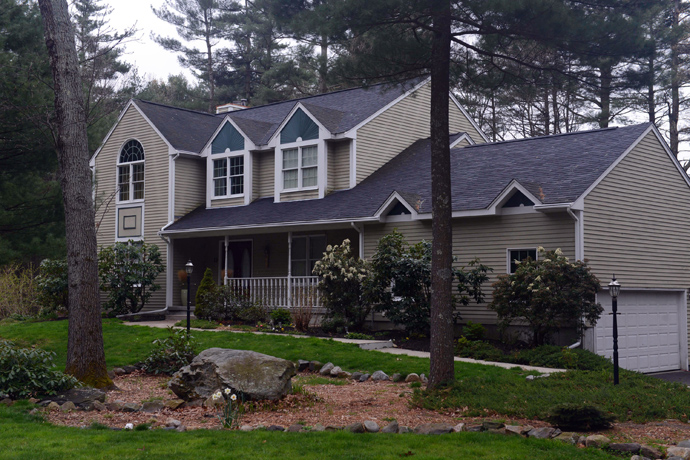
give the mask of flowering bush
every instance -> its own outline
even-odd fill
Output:
[[[538,248],[539,257],[536,261],[529,259],[518,264],[514,274],[501,276],[494,286],[494,297],[490,307],[497,312],[500,326],[507,327],[515,320],[525,321],[530,329],[532,346],[538,346],[547,342],[553,332],[563,327],[575,326],[581,337],[587,324],[595,325],[603,310],[600,304],[596,302],[596,295],[600,285],[599,281],[587,265],[586,261],[569,262],[568,258],[564,257],[560,249],[546,252],[543,248]]]
[[[219,390],[215,392],[212,396],[213,401],[217,402],[223,399],[222,409],[220,414],[217,416],[223,427],[228,428],[238,427],[243,411],[241,403],[238,399],[236,394],[233,394],[231,388],[225,388],[222,392]]]
[[[326,309],[324,320],[324,325],[331,328],[340,327],[359,329],[363,326],[367,316],[371,310],[371,306],[365,301],[363,284],[369,273],[366,262],[352,254],[349,239],[345,239],[341,245],[327,246],[323,258],[314,265],[313,274],[320,277],[318,287],[322,295],[323,304]]]

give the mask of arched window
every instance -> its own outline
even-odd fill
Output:
[[[129,140],[122,148],[119,156],[118,165],[118,201],[123,202],[123,201],[144,200],[144,152],[142,144],[136,140]]]

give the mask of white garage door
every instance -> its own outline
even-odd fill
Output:
[[[618,299],[618,334],[619,364],[622,368],[647,373],[681,369],[685,361],[681,355],[687,356],[687,350],[682,350],[687,341],[685,337],[686,331],[684,292],[636,291],[622,291]],[[613,353],[613,317],[611,313],[611,299],[606,290],[599,293],[598,299],[604,310],[590,339],[588,348],[593,348],[596,353],[612,359]],[[592,345],[591,338],[595,339],[596,343]]]

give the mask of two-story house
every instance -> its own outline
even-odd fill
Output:
[[[136,100],[130,101],[92,160],[96,184],[98,244],[140,239],[161,246],[166,268],[158,281],[163,287],[153,298],[148,308],[159,309],[181,305],[176,274],[190,259],[195,267],[192,283],[198,283],[206,267],[211,268],[218,283],[234,284],[274,307],[291,307],[319,300],[309,295],[318,282],[310,271],[327,246],[350,238],[354,250],[366,259],[374,253],[379,238],[397,227],[411,243],[431,238],[431,198],[429,129],[430,81],[416,80],[404,85],[382,85],[353,89],[253,108],[226,105],[227,112],[213,115]],[[491,144],[450,94],[450,123],[454,254],[461,265],[476,257],[495,269],[492,277],[511,272],[515,260],[537,256],[536,247],[561,248],[570,259],[587,259],[605,288],[614,272],[624,288],[619,301],[622,366],[647,371],[687,368],[687,291],[690,281],[690,181],[652,124],[645,124]],[[589,331],[585,346],[601,354],[611,355],[610,315],[603,314],[598,326]],[[496,317],[485,305],[464,307],[461,318],[493,326]],[[606,306],[611,303],[605,289],[598,299]]]

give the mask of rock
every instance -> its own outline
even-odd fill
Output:
[[[317,424],[313,426],[311,431],[318,432],[322,432],[326,430],[326,427],[320,423],[317,423]]]
[[[176,428],[183,424],[178,420],[173,418],[168,418],[165,423],[166,427],[171,427]]]
[[[141,406],[135,403],[126,403],[123,405],[121,410],[125,412],[136,412],[140,411],[141,407]]]
[[[645,457],[653,458],[654,459],[661,458],[662,456],[662,452],[658,449],[651,446],[645,445],[644,444],[640,446],[640,454]]]
[[[419,434],[426,434],[433,435],[442,434],[446,434],[452,432],[453,426],[448,424],[442,423],[429,423],[427,424],[423,424],[418,426],[414,429],[414,433]]]
[[[40,400],[36,398],[32,398],[34,397],[28,399],[28,401],[32,404],[36,404],[40,402]]]
[[[630,460],[652,460],[647,457],[642,456],[638,455],[633,455]]]
[[[141,411],[148,413],[153,413],[161,411],[165,406],[163,402],[164,401],[157,400],[155,401],[147,401],[143,403]]]
[[[398,433],[399,429],[399,425],[397,421],[392,421],[381,430],[382,433]]]
[[[338,377],[340,372],[343,372],[342,368],[338,366],[335,366],[330,370],[329,375],[333,377]]]
[[[309,369],[310,361],[300,359],[299,361],[298,359],[298,366],[297,368],[298,372],[302,372],[305,371]]]
[[[131,365],[127,365],[123,367],[123,371],[124,370],[126,374],[129,374],[139,369],[137,368],[139,367]]]
[[[523,432],[524,427],[519,425],[507,425],[506,427],[505,425],[506,434],[509,435],[516,435],[520,436],[524,435],[524,430]]]
[[[107,408],[105,404],[99,401],[94,401],[93,405],[93,409],[97,411],[102,411],[107,410]]]
[[[608,446],[611,450],[627,453],[639,453],[641,446],[639,443],[613,443]]]
[[[349,431],[353,433],[364,433],[365,429],[364,425],[360,422],[355,422],[344,427],[344,430]]]
[[[398,373],[394,373],[391,377],[391,381],[395,382],[395,383],[399,382],[403,380],[402,374]]]
[[[672,446],[667,449],[667,458],[675,456],[680,458],[684,460],[690,459],[690,447],[684,447]]]
[[[493,421],[484,421],[482,424],[485,430],[496,429],[500,429],[506,426],[505,425],[505,424],[501,422]]]
[[[570,444],[576,445],[578,442],[580,436],[578,434],[571,432],[564,432],[554,437],[554,439]]]
[[[60,411],[63,412],[73,411],[77,409],[76,405],[71,401],[67,401],[60,406]]]
[[[203,402],[203,407],[210,408],[217,408],[222,407],[225,403],[225,402],[224,398],[217,399],[213,399],[212,395],[205,400]]]
[[[371,433],[375,433],[379,432],[380,429],[377,423],[373,421],[369,420],[368,420],[363,423],[363,424],[366,431]]]
[[[53,401],[52,401],[45,407],[50,411],[57,411],[60,409],[60,405]]]
[[[505,428],[502,428],[498,429],[490,429],[486,430],[487,433],[505,435],[506,433],[506,432]]]
[[[360,372],[354,372],[353,374],[352,372],[351,378],[352,380],[359,381],[359,379],[363,374]]]
[[[371,375],[371,379],[374,381],[386,381],[390,379],[388,375],[384,372],[380,370],[377,371],[376,371]]]
[[[111,370],[112,371],[107,371],[107,373],[108,377],[112,380],[115,379],[116,376],[114,372]]]
[[[428,383],[428,378],[424,375],[426,374],[420,374],[420,376],[421,382],[425,384]]]
[[[473,426],[468,426],[466,427],[466,431],[471,432],[480,432],[484,431],[484,429],[482,425],[471,425]]]
[[[327,425],[324,430],[325,431],[339,431],[343,428],[338,426],[332,425]]]
[[[288,427],[286,431],[289,432],[299,432],[304,430],[304,428],[302,425],[298,424],[293,424]]]
[[[106,393],[101,390],[90,388],[74,388],[51,396],[47,396],[46,400],[54,401],[61,405],[68,401],[72,402],[75,406],[80,407],[87,405],[93,405],[94,400],[95,401],[105,402]]]
[[[252,431],[255,429],[250,425],[243,425],[240,427],[240,431],[247,432]]]
[[[414,373],[409,373],[405,379],[405,383],[421,382],[421,379],[418,374]]]
[[[339,373],[338,377],[341,378],[350,379],[352,374],[346,371],[343,371]]]
[[[173,400],[168,400],[164,401],[164,406],[172,410],[176,410],[177,409],[185,403],[185,401],[181,399],[171,399]]]
[[[282,426],[276,425],[271,425],[265,429],[268,431],[275,431],[284,432],[285,430],[286,429]]]
[[[199,398],[207,398],[220,388],[229,388],[235,393],[242,394],[246,400],[277,400],[292,392],[291,379],[297,372],[292,362],[252,351],[215,348],[210,348],[197,355],[189,365],[184,367],[174,375],[168,386],[177,396],[187,401]]]
[[[181,425],[177,427],[174,429],[178,432],[184,432],[186,431],[186,427],[183,425]]]
[[[611,443],[610,439],[605,436],[601,435],[591,435],[586,437],[585,443],[586,447],[602,447]]]
[[[363,382],[367,381],[370,377],[370,374],[364,374],[359,378],[359,382]]]
[[[688,440],[684,440],[677,443],[677,447],[683,447],[690,448],[690,439]]]
[[[331,362],[327,363],[320,368],[319,373],[324,376],[328,376],[330,375],[330,371],[335,367]]]
[[[459,423],[453,427],[452,432],[458,433],[456,432],[461,432],[465,431],[465,424],[463,423]]]
[[[530,430],[527,434],[528,437],[539,439],[548,439],[555,433],[555,429],[551,427],[540,427],[542,428],[537,428]]]
[[[412,433],[413,431],[410,427],[406,426],[400,426],[398,432],[398,433],[402,434],[407,433]]]
[[[204,400],[202,399],[196,399],[189,401],[185,401],[185,402],[182,407],[186,408],[203,407]]]
[[[112,371],[115,376],[119,376],[127,374],[127,373],[123,368],[117,367],[115,368],[113,368]]]
[[[321,362],[317,361],[310,361],[309,364],[309,371],[314,372],[319,372],[323,365]]]
[[[118,411],[122,410],[123,403],[119,401],[115,401],[113,402],[109,402],[105,404],[107,410],[114,411]]]

